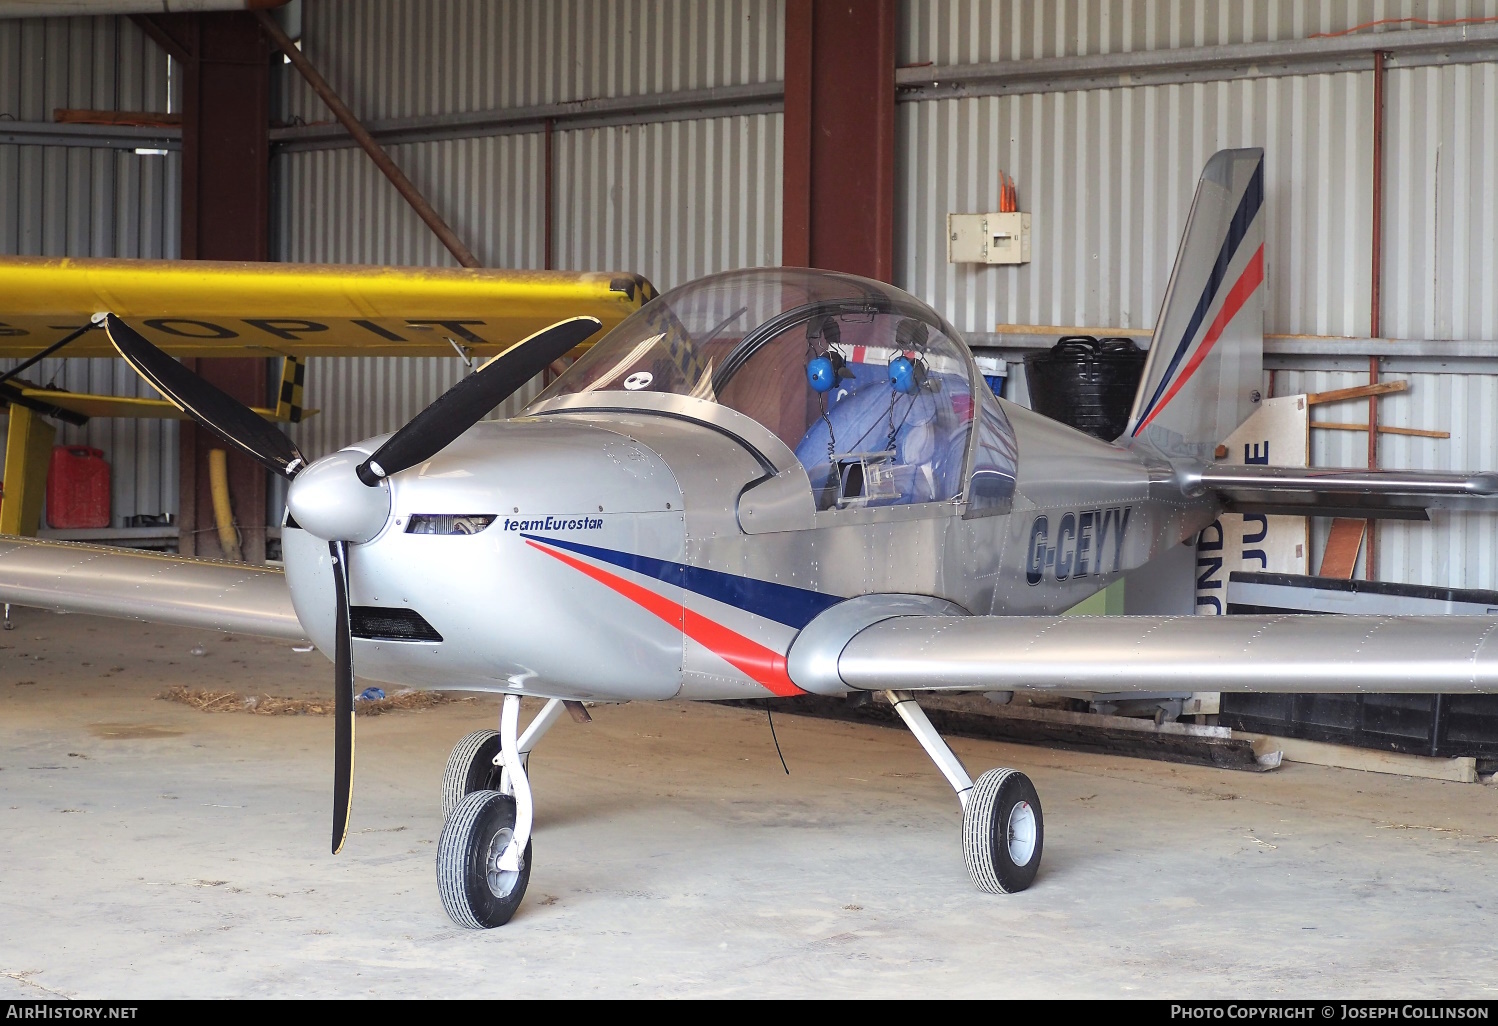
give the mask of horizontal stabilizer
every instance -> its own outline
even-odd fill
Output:
[[[1271,693],[1498,693],[1498,617],[1258,615],[1152,617],[1138,616],[913,616],[885,619],[856,633],[837,656],[837,673],[849,687],[862,690],[914,690],[984,691],[1032,688],[1090,692],[1229,691]]]
[[[282,571],[272,568],[203,560],[118,548],[0,536],[0,601],[56,611],[82,613],[219,630],[296,641],[307,637],[294,612]]]
[[[1498,473],[1448,474],[1427,472],[1212,464],[1191,475],[1187,482],[1187,491],[1210,490],[1221,494],[1232,512],[1423,519],[1429,509],[1498,511]]]

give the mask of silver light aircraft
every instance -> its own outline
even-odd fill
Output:
[[[892,286],[840,273],[793,269],[742,270],[704,278],[654,299],[598,342],[515,420],[482,421],[499,402],[597,328],[590,317],[560,322],[494,358],[393,434],[370,439],[309,463],[286,437],[110,316],[106,328],[118,351],[172,403],[291,481],[283,535],[285,572],[18,539],[0,541],[0,597],[9,602],[311,640],[336,663],[334,853],[346,839],[352,778],[354,669],[374,680],[502,695],[498,729],[473,732],[454,748],[441,788],[445,819],[437,854],[438,892],[452,920],[475,929],[505,924],[520,904],[531,872],[532,796],[526,760],[542,734],[579,701],[718,700],[883,691],[960,799],[962,852],[973,882],[987,892],[1021,891],[1035,879],[1045,838],[1041,801],[1023,772],[991,768],[974,779],[916,704],[920,692],[1005,690],[1486,691],[1498,689],[1498,621],[1457,617],[1061,617],[1058,613],[1197,534],[1224,510],[1419,517],[1428,509],[1498,509],[1498,477],[1234,465],[1213,458],[1218,446],[1260,402],[1264,279],[1264,171],[1260,150],[1228,150],[1214,155],[1202,175],[1126,433],[1106,444],[992,395],[957,331],[925,304]],[[522,696],[548,700],[524,731],[519,722]]]

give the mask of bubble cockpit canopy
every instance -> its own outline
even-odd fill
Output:
[[[605,406],[607,392],[666,393],[719,404],[753,419],[779,437],[806,468],[820,509],[950,500],[962,494],[964,462],[974,414],[973,363],[957,333],[927,305],[895,287],[851,275],[790,267],[726,272],[697,280],[653,299],[597,343],[538,398],[538,403],[592,392]]]

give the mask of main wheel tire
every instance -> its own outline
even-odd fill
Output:
[[[1042,854],[1044,834],[1042,810],[1035,787],[1026,775],[1013,769],[991,769],[981,775],[975,783],[963,814],[963,852],[969,873],[977,888],[990,893],[1014,893],[1028,888],[1036,877]]]
[[[519,872],[499,872],[493,866],[513,837],[517,809],[513,797],[486,789],[465,796],[446,820],[438,845],[436,863],[438,887],[444,909],[455,923],[468,929],[487,929],[505,925],[518,909],[528,884],[532,860],[532,845],[528,841]]]
[[[500,751],[501,744],[498,732],[491,730],[480,730],[472,733],[460,740],[451,752],[442,780],[442,810],[445,821],[467,795],[477,791],[498,789],[502,770],[493,761]]]

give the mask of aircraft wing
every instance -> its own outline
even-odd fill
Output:
[[[1427,519],[1426,510],[1498,510],[1498,473],[1454,474],[1407,471],[1213,464],[1187,476],[1187,490],[1207,489],[1221,494],[1231,512],[1303,515]]]
[[[33,607],[204,628],[297,641],[307,637],[295,615],[283,574],[277,569],[90,545],[0,536],[0,601]]]
[[[29,357],[88,323],[95,312],[113,312],[155,344],[178,358],[222,356],[453,356],[455,342],[478,356],[491,356],[557,320],[582,315],[596,316],[607,331],[655,295],[654,287],[640,275],[621,272],[528,271],[239,262],[21,258],[0,258],[0,358]],[[116,357],[103,331],[93,329],[60,352],[75,357]]]
[[[1498,618],[1451,616],[1361,616],[1293,615],[1271,616],[986,616],[902,615],[886,618],[840,638],[824,635],[816,640],[822,658],[807,660],[792,649],[790,666],[823,666],[821,673],[794,680],[802,687],[828,694],[828,671],[834,669],[843,684],[859,690],[982,691],[1032,688],[1092,692],[1162,691],[1498,693]]]

